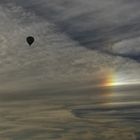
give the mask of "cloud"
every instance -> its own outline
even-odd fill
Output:
[[[118,42],[111,46],[110,47],[111,52],[118,55],[126,57],[131,57],[129,58],[135,59],[139,61],[140,59],[140,49],[139,45],[140,41],[140,38],[139,37],[135,38],[137,37],[133,38],[132,38],[120,41],[121,42]]]
[[[1,86],[1,90],[6,89],[15,89],[38,88],[46,83],[59,83],[69,81],[69,82],[76,81],[96,80],[100,79],[99,74],[108,69],[113,70],[116,75],[123,75],[125,80],[132,80],[139,81],[139,77],[138,75],[140,68],[139,63],[127,58],[122,58],[120,53],[114,49],[111,55],[105,52],[108,48],[108,40],[114,39],[108,36],[122,39],[131,35],[134,36],[137,31],[135,30],[129,33],[122,31],[118,32],[121,26],[123,27],[125,22],[123,18],[119,21],[118,15],[118,11],[115,7],[116,2],[112,1],[111,3],[94,1],[94,7],[92,1],[73,1],[67,4],[62,2],[54,1],[43,1],[37,2],[30,1],[27,3],[21,0],[19,1],[1,3],[0,12],[1,10],[0,17],[1,17],[0,26],[1,33],[0,38],[1,43],[0,60],[1,70],[0,68]],[[36,40],[33,47],[29,48],[25,40],[27,35],[31,35],[35,36]],[[101,22],[106,14],[108,17],[105,22]],[[126,11],[130,9],[129,1],[128,6],[122,6],[127,10]],[[100,49],[89,50],[95,46]],[[118,18],[117,23],[112,19],[110,18]],[[110,5],[110,10],[104,10]],[[120,55],[114,55],[114,50]],[[118,6],[124,4],[117,2]],[[129,16],[132,18],[138,18],[131,15]],[[111,14],[113,8],[115,11]],[[133,8],[137,5],[133,4]],[[52,12],[48,12],[49,8]],[[64,30],[60,28],[64,26]],[[117,30],[118,34],[114,34]],[[87,47],[89,43],[91,47]],[[132,28],[135,27],[132,23]],[[113,24],[116,28],[112,27]],[[77,35],[77,39],[73,39],[76,37]],[[128,16],[128,20],[130,20]]]
[[[41,17],[50,21],[56,24],[56,25],[60,30],[64,32],[71,38],[76,41],[81,45],[88,48],[92,49],[96,49],[109,52],[108,51],[108,46],[126,39],[136,38],[139,37],[140,33],[140,26],[139,28],[140,21],[139,16],[140,18],[140,12],[139,10],[140,2],[135,0],[135,2],[134,2],[127,0],[117,0],[119,1],[111,0],[86,0],[88,1],[80,0],[73,0],[69,2],[64,0],[62,1],[53,0],[55,1],[48,0],[46,1],[42,0],[38,2],[30,0],[27,3],[22,0],[16,2],[23,7],[28,11],[30,11]],[[137,61],[137,58],[133,57],[129,57],[129,55],[125,55],[131,59],[136,59]],[[116,52],[116,55],[123,56]],[[110,53],[110,55],[114,55],[114,53]],[[131,48],[134,47],[135,46],[131,46]]]
[[[138,59],[134,59],[132,56],[139,55],[139,1],[121,0],[73,0],[69,1],[63,0],[60,1],[56,0],[27,0],[1,0],[0,3],[0,93],[0,116],[1,127],[0,138],[4,140],[9,139],[75,139],[91,139],[117,139],[121,140],[136,139],[136,135],[139,135],[139,126],[133,122],[139,120],[139,100],[140,66]],[[31,48],[26,42],[26,37],[32,34],[36,40]],[[120,85],[121,82],[124,86],[116,86],[114,88],[113,84]],[[121,121],[111,121],[116,118],[124,121]],[[111,87],[104,87],[108,84],[112,85]],[[105,82],[115,82],[109,84]],[[109,119],[109,122],[104,119]]]

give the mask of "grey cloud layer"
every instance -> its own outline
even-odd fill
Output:
[[[140,105],[139,101],[140,67],[140,63],[137,61],[139,56],[139,8],[139,1],[119,0],[73,0],[69,1],[63,0],[30,0],[26,1],[20,0],[1,0],[0,3],[0,115],[0,122],[1,126],[0,139],[4,140],[11,139],[20,139],[47,140],[45,139],[68,140],[78,139],[85,140],[107,140],[111,139],[118,140],[134,140],[139,139],[139,119],[140,113],[139,109]],[[113,87],[103,87],[104,83],[109,80],[115,80],[119,82],[129,83],[130,85],[117,86]],[[25,40],[28,35],[34,35],[36,40],[32,47],[29,47]]]
[[[122,50],[124,50],[125,46],[121,45],[120,50],[116,52],[112,52],[108,46],[116,47],[115,43],[117,43],[123,40],[131,39],[139,37],[140,33],[140,9],[139,11],[140,2],[136,0],[135,1],[125,0],[96,0],[73,0],[69,2],[66,0],[61,1],[53,0],[54,1],[48,0],[35,1],[31,0],[26,3],[21,0],[16,3],[21,5],[27,10],[29,10],[46,19],[50,20],[54,23],[64,32],[68,34],[68,36],[78,42],[83,46],[88,48],[101,50],[112,55],[118,55],[124,57],[128,57],[139,61],[140,57],[140,52],[135,53],[131,51],[122,53]],[[132,48],[138,48],[133,44]]]
[[[127,51],[123,52],[126,42],[134,44],[133,38],[139,34],[138,30],[139,26],[132,23],[138,18],[139,12],[134,15],[129,13],[132,9],[137,9],[137,5],[130,2],[126,5],[120,1],[117,2],[113,1],[105,1],[107,2],[99,1],[72,1],[67,3],[58,1],[44,1],[42,0],[38,2],[34,1],[24,2],[21,0],[15,3],[7,1],[8,2],[1,2],[0,13],[1,19],[0,24],[1,36],[0,34],[1,48],[0,56],[1,58],[1,68],[0,72],[2,88],[13,87],[13,86],[17,88],[21,86],[29,87],[33,84],[40,86],[42,83],[58,81],[69,81],[73,80],[77,81],[98,79],[97,75],[106,69],[113,69],[116,75],[123,75],[123,78],[127,80],[131,80],[139,82],[139,78],[138,74],[140,70],[139,63],[127,58],[122,58],[114,54],[125,53],[131,55],[130,51],[134,53],[132,55],[139,54],[139,49],[138,45],[135,45],[134,51],[127,45]],[[28,47],[25,41],[26,36],[32,34],[37,38],[33,48],[28,48]],[[111,49],[111,55],[103,52],[110,47]],[[84,48],[87,47],[91,48],[96,46],[98,51]],[[123,30],[128,24],[132,27],[125,31]],[[120,17],[123,12],[124,16],[128,15],[126,19]],[[110,42],[112,43],[116,42],[116,45],[109,46]],[[116,4],[120,5],[119,9],[115,8]],[[122,40],[121,43],[117,41]],[[126,37],[128,41],[125,41]]]

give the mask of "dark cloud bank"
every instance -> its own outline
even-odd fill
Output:
[[[140,3],[139,1],[121,0],[117,1],[113,0],[90,0],[86,1],[82,0],[73,0],[69,2],[66,0],[61,1],[53,0],[55,1],[48,0],[46,1],[42,0],[38,2],[33,0],[26,2],[21,0],[16,2],[16,4],[21,5],[27,10],[33,12],[39,16],[49,20],[57,25],[57,26],[61,31],[66,33],[69,37],[76,41],[81,45],[88,48],[92,49],[96,49],[112,55],[127,57],[131,59],[140,60],[140,50],[138,45],[140,32],[140,13],[139,9]]]

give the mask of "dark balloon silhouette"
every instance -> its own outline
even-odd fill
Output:
[[[34,37],[30,36],[29,35],[26,39],[27,43],[31,46],[34,41],[35,41]]]

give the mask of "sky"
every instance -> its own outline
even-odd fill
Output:
[[[140,128],[139,124],[140,118],[140,94],[140,45],[140,1],[138,0],[59,0],[12,0],[0,0],[0,115],[0,140],[18,139],[23,140],[44,140],[48,139],[57,140],[86,140],[107,140],[111,139],[118,140],[138,140],[140,137]],[[25,40],[29,36],[33,36],[35,40],[31,47]]]
[[[115,77],[117,77],[117,82],[134,83],[139,84],[140,80],[139,71],[140,73],[140,66],[139,62],[140,54],[139,40],[140,28],[139,24],[140,20],[139,18],[140,12],[139,8],[140,2],[136,0],[133,2],[129,0],[117,0],[119,1],[111,0],[86,0],[88,1],[80,0],[73,0],[69,2],[66,0],[61,1],[53,0],[42,0],[38,1],[34,0],[30,0],[27,2],[22,0],[8,1],[10,0],[0,1],[0,33],[1,31],[0,38],[1,47],[0,56],[0,76],[1,90],[4,91],[19,90],[36,88],[40,88],[41,85],[46,86],[46,83],[51,84],[79,82],[81,81],[87,83],[87,81],[92,81],[99,84],[100,79],[104,79],[109,73]],[[29,47],[25,40],[28,35],[34,36],[36,41],[34,43],[32,47]]]

